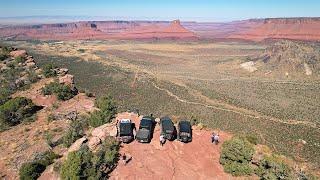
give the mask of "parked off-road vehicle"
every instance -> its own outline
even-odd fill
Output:
[[[119,137],[121,141],[125,143],[129,143],[134,139],[134,135],[135,127],[134,123],[132,123],[130,119],[121,119],[119,122]]]
[[[140,122],[139,129],[136,136],[136,140],[139,142],[145,143],[149,143],[151,140],[153,136],[153,132],[155,124],[155,119],[153,117],[145,116],[144,116]]]
[[[178,128],[177,139],[182,142],[187,143],[192,141],[192,128],[190,122],[185,120],[183,120],[178,123]]]
[[[176,136],[176,130],[174,125],[172,121],[169,117],[164,117],[160,119],[160,125],[161,131],[161,135],[163,135],[165,139],[172,140],[174,140]]]

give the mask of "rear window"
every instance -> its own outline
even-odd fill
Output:
[[[152,124],[151,120],[146,119],[142,119],[140,123],[140,127],[150,127]]]
[[[190,124],[187,122],[181,122],[180,125],[180,131],[183,132],[189,132],[190,130]]]

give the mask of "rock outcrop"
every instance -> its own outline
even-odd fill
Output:
[[[8,27],[0,29],[0,37],[4,38],[27,39],[55,40],[90,39],[169,39],[194,39],[198,37],[192,32],[184,28],[180,23],[181,22],[177,20],[172,22],[166,21],[94,21],[77,22],[73,23],[51,24],[40,25]]]
[[[252,64],[259,63],[263,67],[271,71],[280,71],[287,76],[293,73],[301,73],[309,76],[313,74],[313,72],[318,73],[320,70],[320,51],[317,45],[309,43],[296,42],[284,40],[276,43],[268,47],[264,53],[260,55],[249,58],[252,60]]]
[[[25,57],[27,54],[28,53],[24,50],[14,50],[16,51],[12,51],[11,50],[10,55],[14,58],[21,56],[19,57]]]
[[[104,141],[107,137],[116,137],[118,132],[117,129],[117,123],[115,120],[114,122],[106,124],[103,125],[96,128],[92,130],[91,135],[92,136],[88,137],[88,145],[91,150],[95,150],[99,144]]]
[[[66,75],[59,77],[59,83],[61,84],[65,84],[71,86],[75,85],[74,84],[74,76],[69,74],[66,74]]]

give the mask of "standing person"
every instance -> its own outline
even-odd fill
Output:
[[[215,134],[214,137],[214,141],[216,145],[219,143],[219,134]]]
[[[162,147],[165,142],[165,140],[164,135],[160,135],[160,144]]]
[[[215,143],[214,142],[215,133],[213,132],[211,136],[211,143]]]
[[[125,153],[124,153],[122,157],[123,164],[126,165],[127,157]]]

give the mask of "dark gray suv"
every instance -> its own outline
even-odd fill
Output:
[[[172,121],[169,117],[162,117],[160,120],[161,135],[163,135],[166,139],[170,140],[174,140],[176,137],[176,129]]]

